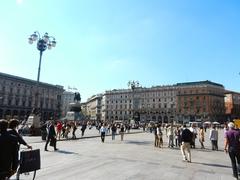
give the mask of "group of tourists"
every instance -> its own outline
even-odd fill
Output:
[[[105,138],[106,134],[110,133],[110,128],[111,130],[112,136],[112,140],[115,140],[115,135],[116,137],[118,127],[117,126],[116,124],[111,124],[107,125],[106,123],[102,123],[100,130],[101,137],[101,141],[104,142],[105,140]],[[124,133],[126,129],[122,123],[119,128],[120,128],[119,131],[119,133],[121,137],[121,141],[123,141]]]
[[[168,147],[173,148],[175,147],[180,149],[182,154],[183,158],[184,161],[191,162],[191,153],[190,149],[196,147],[196,143],[195,142],[198,137],[201,147],[201,149],[205,149],[204,143],[205,139],[205,131],[203,127],[197,128],[194,124],[189,128],[186,127],[186,125],[180,126],[182,127],[178,126],[167,125],[162,127],[161,124],[156,124],[153,129],[154,135],[155,135],[154,146],[159,148],[163,147],[163,135],[162,131],[165,127],[166,136],[168,141]],[[212,150],[218,150],[218,131],[214,125],[210,130],[209,137],[211,141],[212,145]]]
[[[192,160],[191,155],[191,148],[196,148],[195,141],[198,137],[201,147],[201,149],[205,149],[204,143],[205,139],[205,134],[206,130],[202,127],[198,128],[193,124],[189,129],[184,124],[182,127],[176,126],[177,127],[169,126],[163,128],[160,124],[156,124],[153,129],[155,137],[154,146],[157,147],[163,147],[163,140],[162,136],[163,136],[162,130],[165,128],[166,132],[166,135],[168,139],[168,147],[179,147],[182,155],[183,161],[190,162],[190,164]],[[229,154],[232,166],[233,175],[237,180],[240,175],[240,130],[235,128],[234,122],[230,122],[224,129],[224,151]],[[218,151],[218,131],[216,126],[211,126],[209,133],[209,139],[211,142],[211,147],[213,151]],[[173,143],[175,138],[175,144]]]
[[[54,123],[53,121],[49,121],[45,123],[44,123],[41,128],[42,132],[46,130],[46,134],[48,134],[46,144],[45,150],[47,151],[47,144],[52,141],[48,138],[52,136],[52,133],[56,140],[52,140],[53,141],[59,140],[64,138],[65,139],[69,139],[69,134],[73,134],[72,135],[71,139],[76,139],[76,131],[79,127],[81,131],[80,137],[83,137],[87,128],[92,129],[92,124],[84,122],[80,125],[79,125],[75,122],[64,122],[58,121]],[[130,125],[126,124],[106,123],[100,123],[96,125],[96,128],[99,132],[101,139],[102,142],[106,141],[105,140],[105,136],[111,134],[112,138],[112,140],[115,140],[115,136],[119,132],[121,141],[123,141],[124,136],[125,132],[130,132]],[[51,128],[51,132],[49,128],[53,126],[54,127],[54,131],[53,132],[53,128]]]
[[[162,147],[163,141],[163,134],[162,132],[165,128],[165,132],[168,142],[168,147],[173,148],[173,147],[177,147],[180,148],[182,144],[183,139],[182,138],[182,133],[185,128],[184,126],[177,126],[167,125],[161,126],[161,124],[157,124],[153,127],[153,131],[155,135],[155,141],[154,146],[157,147]],[[205,139],[205,130],[202,126],[198,128],[194,125],[196,124],[192,124],[192,125],[189,129],[189,130],[191,133],[191,140],[189,141],[190,145],[191,148],[195,148],[196,145],[195,144],[196,139],[198,139],[201,145],[201,149],[205,149],[204,143]],[[218,131],[216,127],[217,126],[212,126],[210,130],[209,137],[210,141],[211,139],[212,146],[212,150],[218,150]]]

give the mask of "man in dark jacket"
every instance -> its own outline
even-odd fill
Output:
[[[30,149],[32,149],[32,147],[26,143],[26,142],[23,138],[17,131],[18,130],[16,130],[19,124],[19,121],[16,119],[11,119],[9,123],[9,128],[8,132],[12,135],[16,136],[18,141],[18,147],[19,149],[21,144],[28,147]]]
[[[181,136],[182,141],[181,150],[184,162],[185,161],[191,162],[191,154],[190,150],[191,146],[190,144],[192,140],[193,134],[192,136],[192,132],[188,129],[186,128],[186,124],[185,126],[184,124],[183,129]],[[188,159],[185,152],[185,150],[186,150],[187,150],[188,155]]]
[[[233,176],[237,179],[239,178],[240,170],[239,168],[240,164],[240,140],[239,142],[240,136],[240,131],[234,128],[235,124],[231,122],[229,123],[228,124],[229,130],[225,132],[224,150],[227,154],[228,151],[231,161],[233,173]]]
[[[84,136],[84,133],[87,127],[87,124],[85,122],[82,126],[81,131],[81,133],[82,131],[81,136]],[[101,127],[100,126],[100,128],[101,128]]]
[[[56,148],[56,140],[57,142],[56,138],[56,134],[55,130],[54,123],[55,122],[51,121],[49,126],[48,129],[48,134],[45,146],[45,151],[48,151],[47,148],[49,141],[51,146],[52,143],[53,146],[55,151],[59,149]]]
[[[8,132],[7,133],[8,122],[5,120],[0,120],[0,163],[0,179],[4,179],[8,177],[11,177],[16,172],[18,165],[18,150],[17,137],[12,135]]]

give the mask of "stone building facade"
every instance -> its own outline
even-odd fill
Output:
[[[225,94],[225,103],[226,115],[226,119],[228,120],[239,119],[240,117],[240,93],[235,92],[231,91],[226,91]]]
[[[110,91],[106,91],[103,96],[102,109],[102,119],[105,121],[112,121],[117,120],[128,121],[133,118],[142,122],[157,121],[161,122],[168,123],[176,118],[176,86],[155,86],[157,87],[146,88],[138,87],[133,90],[129,89],[115,90]]]
[[[88,101],[82,104],[83,106],[83,112],[85,115],[89,120],[100,121],[102,120],[101,113],[102,107],[101,102],[102,104],[102,96],[103,98],[102,94],[97,94],[99,95],[94,95],[86,100]]]
[[[139,87],[134,89],[134,92],[130,89],[123,89],[107,91],[104,94],[102,100],[102,119],[105,121],[114,121],[119,120],[128,121],[133,118],[140,121],[145,122],[155,121],[156,122],[169,123],[173,121],[179,123],[194,121],[224,121],[225,117],[224,94],[225,91],[223,85],[208,81],[197,81],[199,82],[180,83],[168,86],[157,86],[149,88],[145,88]]]
[[[225,90],[223,85],[215,83],[208,81],[200,81],[198,82],[179,83],[176,85],[177,89],[176,99],[177,109],[177,118],[180,122],[199,121],[216,121],[221,122],[225,120],[224,94]]]
[[[26,119],[30,114],[32,110],[36,107],[40,109],[41,115],[41,120],[46,120],[52,118],[52,119],[56,118],[61,115],[62,99],[63,87],[58,85],[53,85],[45,83],[40,82],[38,86],[36,81],[24,78],[3,73],[0,73],[0,118],[7,118],[5,119],[16,118],[22,120]]]

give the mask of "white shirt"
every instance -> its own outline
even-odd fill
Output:
[[[106,127],[102,126],[100,129],[100,132],[105,132],[107,134],[108,129]]]

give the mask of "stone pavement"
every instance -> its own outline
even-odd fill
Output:
[[[60,141],[56,144],[59,150],[54,152],[52,147],[47,148],[51,151],[45,152],[44,149],[44,142],[36,142],[32,141],[31,145],[35,148],[40,148],[41,152],[41,170],[37,171],[36,180],[106,180],[110,179],[119,180],[201,180],[229,180],[233,179],[231,165],[228,155],[223,152],[223,142],[222,131],[219,131],[220,136],[219,143],[219,151],[212,151],[207,135],[206,134],[205,150],[199,149],[200,145],[196,140],[197,149],[192,149],[192,163],[183,162],[180,150],[176,148],[172,149],[167,148],[167,140],[164,134],[164,148],[161,149],[153,147],[153,134],[148,133],[126,134],[123,141],[119,141],[121,137],[117,136],[115,141],[112,141],[110,136],[106,137],[105,143],[100,142],[100,137],[65,141]],[[31,180],[33,175],[20,175],[21,179]],[[36,137],[25,137],[26,141],[30,142],[30,139]]]

